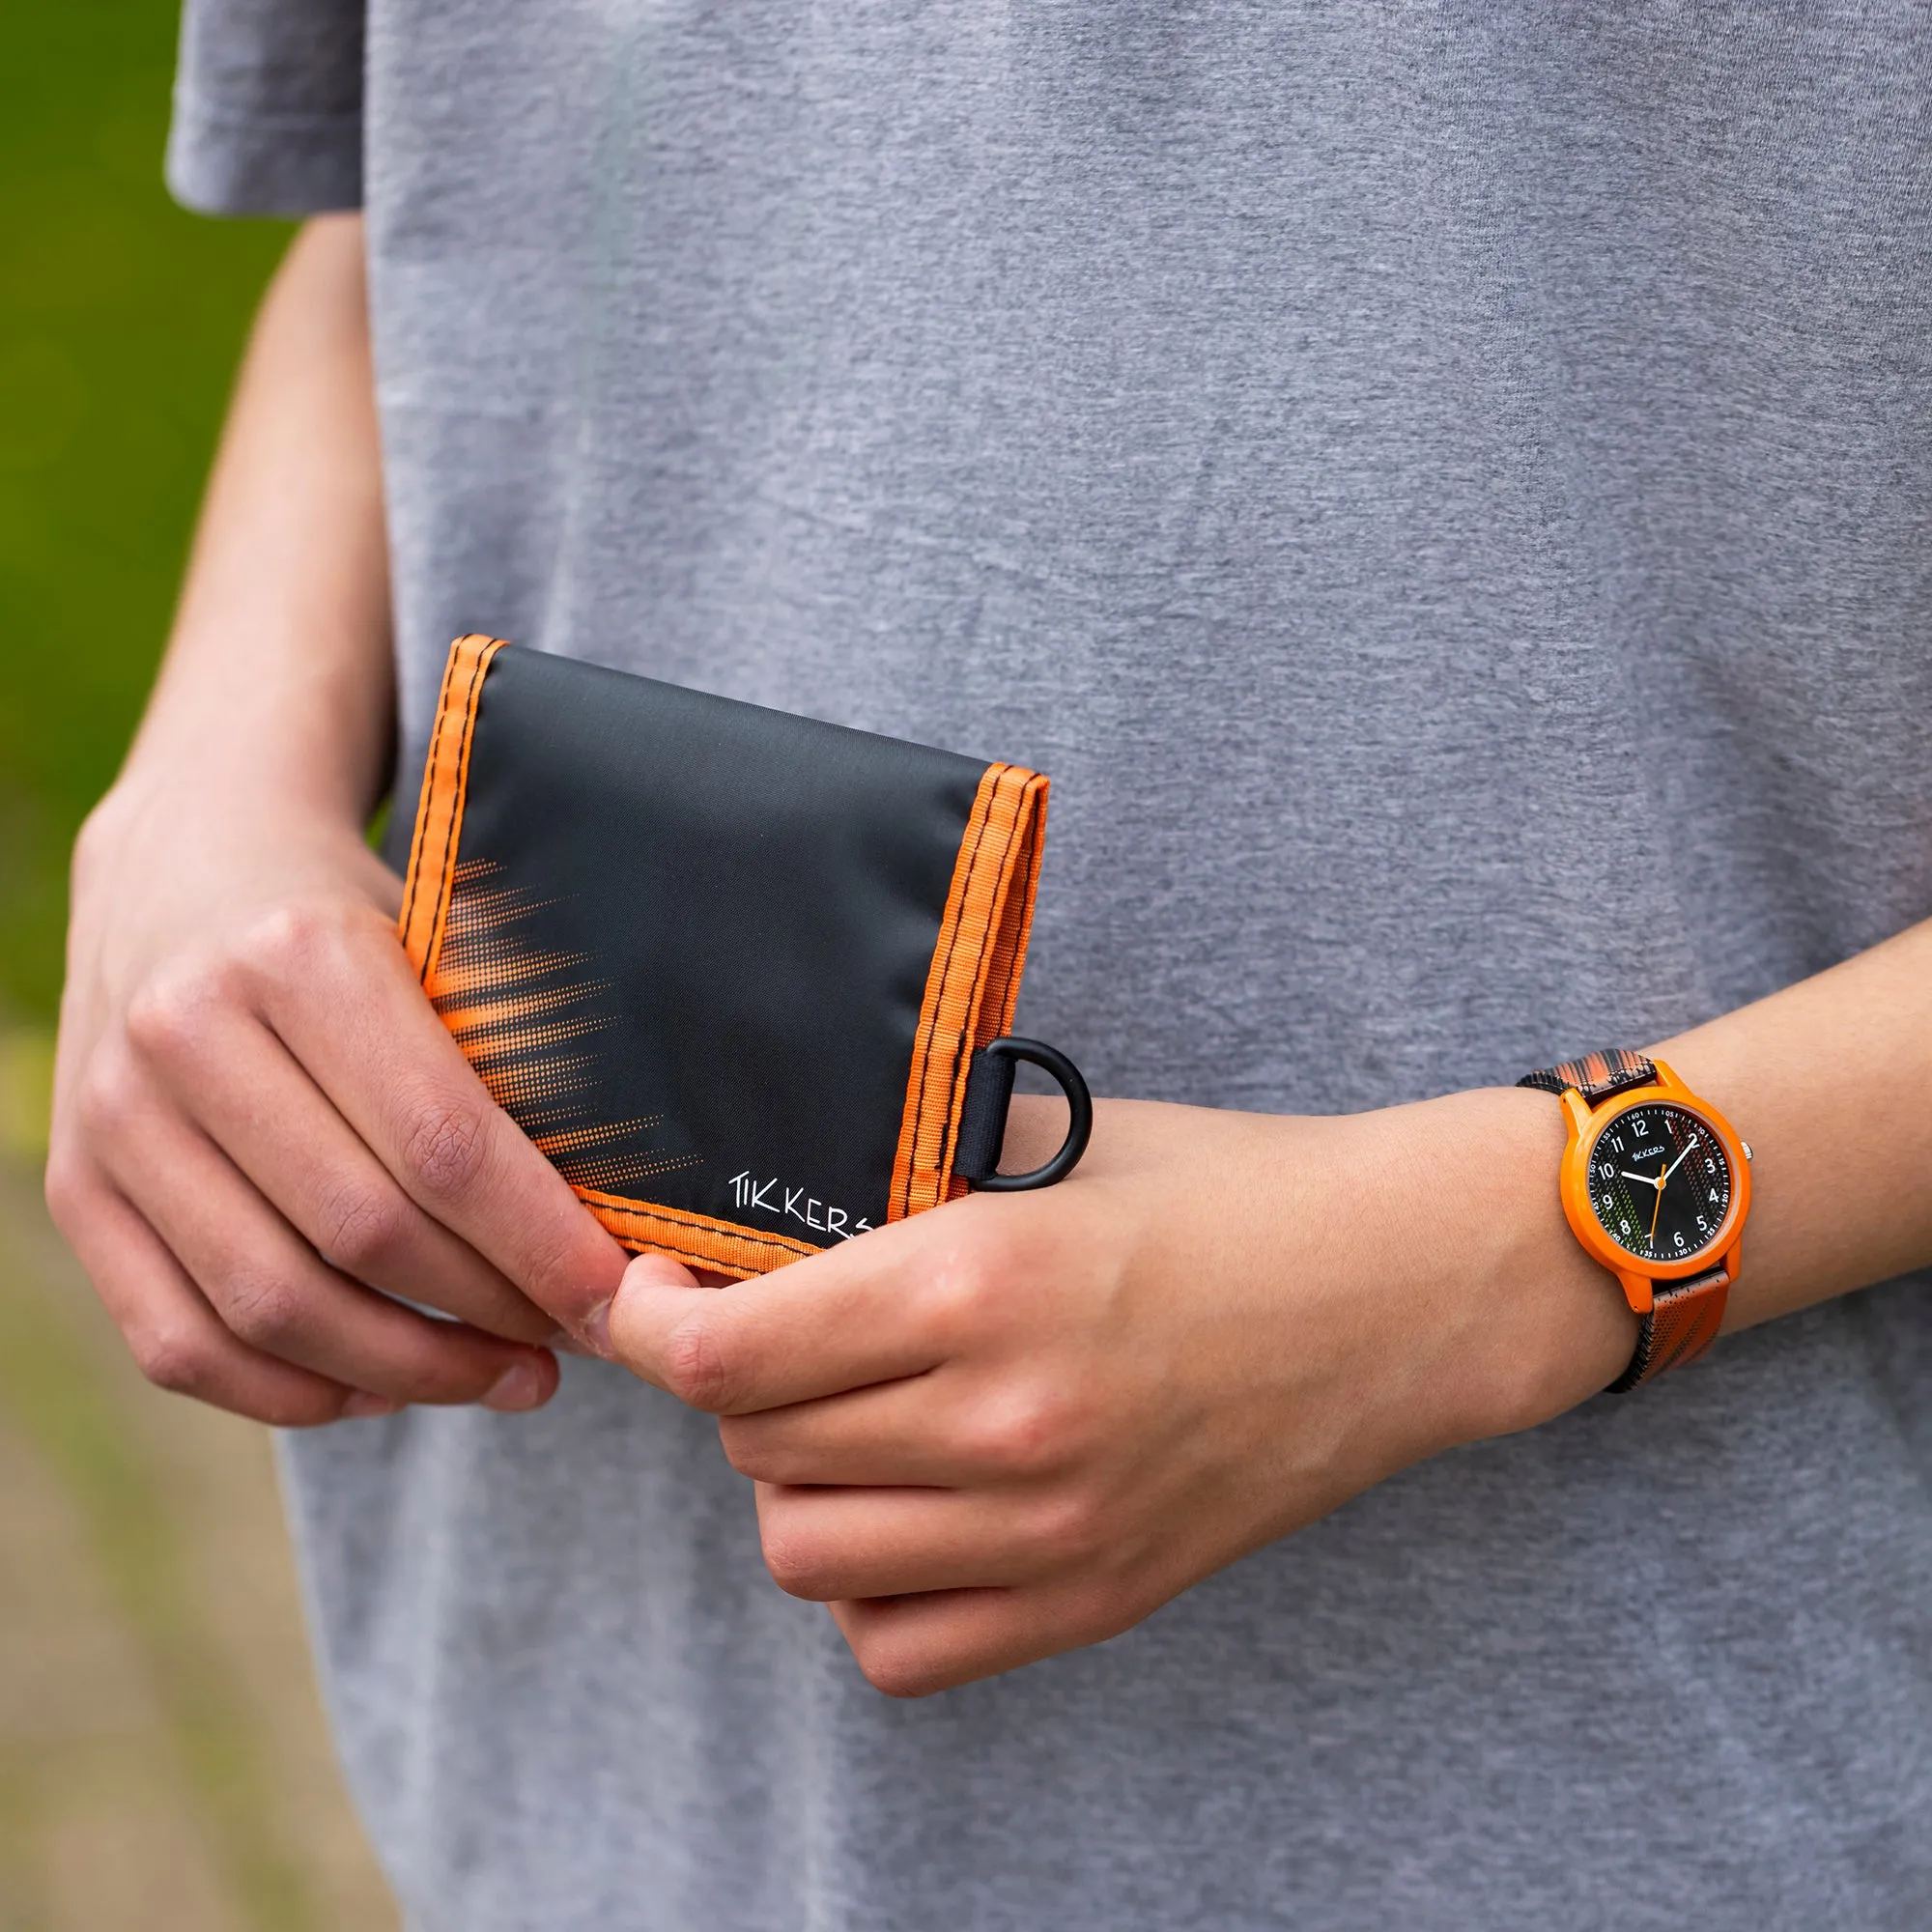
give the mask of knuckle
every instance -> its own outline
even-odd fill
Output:
[[[410,1112],[404,1128],[402,1153],[408,1172],[422,1188],[436,1198],[449,1201],[469,1194],[483,1179],[489,1151],[485,1123],[478,1108],[455,1098],[419,1100]]]
[[[341,1420],[341,1397],[330,1389],[312,1391],[282,1391],[265,1392],[244,1405],[236,1405],[238,1411],[274,1428],[311,1430]]]
[[[987,1232],[982,1223],[963,1227],[952,1249],[933,1271],[927,1287],[930,1319],[949,1342],[963,1343],[998,1324],[1011,1300],[1009,1287],[1015,1268],[1002,1238]]]
[[[980,1328],[987,1300],[987,1287],[979,1267],[954,1256],[932,1275],[926,1287],[927,1312],[930,1324],[939,1340],[950,1349],[962,1348]]]
[[[831,1601],[838,1595],[823,1553],[814,1547],[810,1539],[780,1524],[766,1524],[761,1531],[761,1548],[766,1567],[777,1586],[789,1595],[809,1601]]]
[[[508,1266],[519,1287],[540,1306],[565,1305],[593,1278],[604,1258],[600,1242],[584,1243],[584,1223],[589,1217],[573,1203],[571,1220],[552,1226],[539,1225],[526,1232],[521,1259]],[[589,1229],[593,1236],[601,1233],[592,1222]]]
[[[185,1327],[159,1321],[131,1326],[125,1332],[128,1345],[143,1377],[154,1386],[172,1393],[193,1396],[205,1386],[211,1365],[210,1353],[201,1339]]]
[[[967,1457],[992,1473],[1018,1477],[1036,1475],[1064,1467],[1077,1458],[1084,1435],[1079,1404],[1062,1392],[1048,1388],[1032,1388],[1007,1394],[1003,1399],[986,1405],[965,1424]]]
[[[213,1022],[219,1011],[242,1003],[232,966],[225,961],[198,959],[162,968],[134,993],[126,1011],[125,1027],[128,1039],[136,1052],[156,1061],[174,1062],[192,1058],[206,1050]]]
[[[125,1052],[105,1046],[94,1054],[81,1076],[75,1094],[75,1113],[84,1136],[97,1146],[117,1140],[132,1122],[140,1104],[140,1083],[132,1061]]]
[[[87,1189],[86,1165],[65,1135],[57,1135],[53,1141],[43,1174],[43,1196],[50,1217],[64,1234],[71,1234],[84,1217]]]
[[[1055,1624],[1055,1648],[1063,1650],[1088,1647],[1110,1640],[1137,1625],[1158,1607],[1163,1594],[1157,1589],[1148,1590],[1144,1580],[1138,1582],[1129,1575],[1105,1575],[1094,1577],[1068,1595],[1059,1606]]]
[[[229,1275],[218,1300],[228,1328],[244,1343],[268,1352],[276,1352],[300,1331],[303,1321],[302,1298],[298,1288],[279,1272],[268,1269],[243,1268]]]
[[[326,1192],[318,1208],[317,1248],[328,1264],[358,1279],[383,1270],[385,1264],[393,1260],[406,1238],[410,1217],[405,1200],[395,1190],[350,1179]]]
[[[725,1417],[720,1421],[720,1441],[728,1464],[739,1474],[755,1481],[781,1483],[787,1480],[780,1458],[773,1455],[761,1440],[761,1432],[748,1425],[748,1419]]]
[[[822,1477],[824,1463],[807,1445],[787,1441],[769,1425],[773,1419],[761,1411],[738,1416],[721,1415],[719,1421],[720,1440],[728,1463],[737,1473],[753,1481],[776,1487],[810,1484]]]
[[[88,895],[100,872],[109,865],[115,838],[113,798],[112,793],[99,802],[82,822],[71,846],[70,880],[73,899],[78,902]]]
[[[664,1355],[668,1390],[691,1407],[715,1411],[729,1406],[733,1385],[732,1370],[718,1325],[707,1311],[684,1317],[667,1333]]]
[[[326,952],[334,947],[340,930],[340,917],[333,909],[310,903],[289,903],[276,906],[255,918],[242,933],[239,950],[242,957],[257,970],[280,981],[299,978],[314,969]]]
[[[894,1699],[909,1700],[928,1696],[943,1688],[952,1680],[941,1660],[926,1656],[902,1641],[886,1642],[862,1639],[855,1648],[855,1657],[862,1673],[873,1689]]]
[[[1026,1528],[1028,1537],[1040,1556],[1056,1566],[1086,1564],[1100,1554],[1106,1545],[1104,1513],[1094,1497],[1079,1488],[1058,1489],[1035,1500],[1030,1507]]]

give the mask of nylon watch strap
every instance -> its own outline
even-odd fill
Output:
[[[1722,1265],[1682,1282],[1653,1282],[1654,1301],[1652,1312],[1639,1318],[1638,1337],[1630,1363],[1605,1392],[1623,1394],[1673,1368],[1696,1359],[1716,1339],[1723,1317],[1730,1276]]]
[[[1730,1276],[1722,1265],[1681,1282],[1653,1282],[1653,1311],[1640,1317],[1637,1340],[1630,1363],[1605,1392],[1621,1394],[1700,1356],[1716,1338],[1722,1320]],[[1656,1083],[1656,1065],[1645,1055],[1612,1047],[1525,1074],[1515,1084],[1558,1095],[1574,1087],[1592,1108],[1623,1093]]]
[[[1599,1051],[1523,1075],[1516,1084],[1520,1087],[1533,1088],[1560,1096],[1567,1089],[1576,1088],[1592,1107],[1623,1092],[1656,1083],[1656,1065],[1643,1054],[1616,1048]]]

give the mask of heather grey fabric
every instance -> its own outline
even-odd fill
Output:
[[[1351,6],[1134,0],[375,2],[345,0],[191,0],[171,180],[199,207],[303,211],[367,195],[411,784],[446,640],[470,628],[1052,773],[1053,817],[1023,1024],[1072,1050],[1102,1092],[1268,1109],[1357,1109],[1492,1081],[1595,1044],[1642,1042],[1772,990],[1932,914],[1931,14],[1917,6]],[[606,1366],[570,1362],[559,1401],[535,1419],[425,1411],[290,1441],[286,1464],[332,1710],[362,1808],[421,1932],[888,1932],[1165,1928],[1923,1927],[1932,1877],[1932,1316],[1909,1281],[1743,1336],[1660,1387],[1418,1468],[1216,1577],[1116,1643],[913,1706],[871,1692],[818,1609],[781,1597],[760,1571],[751,1501],[703,1421]]]

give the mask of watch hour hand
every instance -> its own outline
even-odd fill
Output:
[[[1666,1176],[1652,1176],[1635,1174],[1626,1170],[1620,1170],[1621,1177],[1625,1179],[1661,1189]]]

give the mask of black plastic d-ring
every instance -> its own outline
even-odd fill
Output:
[[[976,1191],[1025,1191],[1057,1183],[1070,1174],[1083,1156],[1091,1137],[1094,1106],[1086,1081],[1072,1062],[1056,1048],[1035,1039],[1005,1036],[991,1041],[980,1051],[987,1059],[1029,1062],[1046,1071],[1062,1088],[1069,1107],[1068,1131],[1059,1151],[1042,1166],[1022,1174],[984,1173],[969,1182]],[[1006,1084],[1009,1094],[1011,1075],[1009,1071]]]

